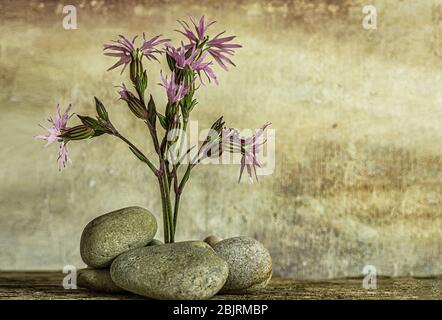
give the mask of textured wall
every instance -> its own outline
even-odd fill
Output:
[[[228,29],[244,47],[236,55],[237,68],[220,75],[220,87],[210,86],[200,92],[200,102],[194,116],[206,128],[218,115],[224,115],[231,126],[255,128],[270,119],[276,131],[276,167],[273,175],[262,177],[259,184],[237,183],[238,166],[202,166],[195,171],[183,198],[177,240],[202,238],[213,233],[223,236],[250,235],[262,241],[272,252],[276,273],[297,278],[325,278],[360,275],[365,264],[374,264],[382,275],[433,275],[442,273],[442,181],[442,1],[369,1],[378,8],[378,30],[368,31],[362,28],[362,1],[214,1],[138,1],[133,5],[115,4],[111,1],[71,2],[77,6],[79,29],[68,31],[61,28],[61,5],[56,2],[2,1],[0,7],[0,269],[60,269],[66,264],[82,265],[78,248],[81,231],[86,223],[101,213],[129,205],[140,205],[150,209],[160,218],[161,212],[156,180],[122,145],[111,136],[71,145],[72,165],[62,173],[56,171],[56,146],[42,150],[42,143],[32,138],[58,101],[65,107],[70,101],[79,113],[93,113],[92,98],[95,94],[104,100],[120,129],[146,149],[150,148],[144,127],[131,117],[124,106],[117,102],[114,87],[123,80],[117,72],[105,73],[112,60],[102,55],[102,44],[120,33],[173,34],[176,18],[204,14],[219,21],[214,30]],[[163,90],[154,85],[153,92],[159,102],[165,100]],[[156,84],[159,65],[152,65],[151,84]]]

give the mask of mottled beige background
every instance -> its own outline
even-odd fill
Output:
[[[365,264],[374,264],[381,275],[442,275],[442,159],[442,1],[338,1],[326,0],[304,1],[246,1],[138,1],[124,4],[113,1],[71,1],[78,9],[78,30],[63,30],[62,25],[62,5],[56,2],[24,1],[1,1],[0,11],[0,269],[60,269],[67,264],[82,266],[78,246],[81,232],[86,223],[101,213],[129,205],[144,205],[161,218],[159,197],[155,178],[115,139],[107,137],[70,145],[73,165],[60,174],[56,166],[56,146],[42,150],[42,143],[32,138],[58,101],[65,106],[71,101],[78,113],[93,114],[93,96],[97,95],[105,102],[119,128],[145,148],[150,148],[145,128],[130,116],[126,108],[118,102],[114,87],[124,79],[116,72],[104,72],[113,60],[102,55],[102,44],[119,33],[130,34],[140,33],[174,35],[175,20],[193,14],[219,20],[213,31],[228,29],[244,46],[235,57],[238,67],[220,75],[220,87],[210,86],[200,91],[200,102],[193,117],[206,127],[219,115],[224,115],[231,126],[255,128],[270,119],[276,131],[276,166],[274,174],[262,178],[259,184],[237,183],[238,166],[203,166],[195,170],[183,199],[177,240],[202,238],[213,233],[223,236],[250,235],[263,242],[273,255],[275,273],[296,278],[328,278],[360,275]],[[362,5],[368,2],[378,8],[378,29],[370,32],[362,28]],[[155,63],[150,74],[152,90],[158,102],[165,101],[164,92],[157,87],[159,66]]]

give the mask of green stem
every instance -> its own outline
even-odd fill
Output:
[[[141,151],[127,139],[118,132],[117,132],[113,134],[123,141],[133,149],[143,156],[144,160],[143,160],[149,167],[156,176],[158,171],[156,168]]]
[[[182,192],[190,176],[190,173],[194,165],[190,164],[187,167],[186,171],[178,187],[175,191],[175,202],[173,220],[173,231],[175,235],[176,229],[178,216],[179,210],[179,205],[181,197]]]
[[[175,201],[173,213],[173,224],[172,222],[173,238],[175,235],[176,231],[177,219],[179,210],[179,206],[181,194],[181,191],[178,184],[178,168],[180,164],[181,163],[175,163],[176,159],[174,159],[172,174],[173,184],[174,182]],[[183,122],[183,127],[181,133],[180,132],[179,142],[178,157],[181,157],[181,154],[184,142],[186,129],[187,129],[188,119],[184,117]]]
[[[146,125],[148,126],[154,145],[155,150],[158,155],[159,159],[159,170],[155,169],[155,173],[158,179],[160,188],[161,197],[163,213],[164,243],[170,243],[174,241],[174,236],[173,231],[172,220],[173,220],[170,196],[169,175],[169,170],[168,165],[163,153],[162,146],[160,146],[157,133],[154,125],[150,124],[146,119]],[[144,93],[140,85],[139,81],[132,80],[135,87],[140,100],[144,107],[146,108],[144,97]],[[153,166],[149,160],[147,160],[147,163],[152,170],[152,166]]]
[[[140,154],[142,155],[149,167],[154,173],[158,178],[159,183],[163,214],[164,241],[166,243],[173,242],[172,215],[171,211],[170,192],[168,185],[168,178],[164,171],[164,161],[160,156],[160,170],[157,170],[155,167],[140,150],[127,139],[119,133],[115,131],[114,135],[123,141]],[[158,141],[155,136],[154,141]],[[153,143],[158,147],[158,143]]]
[[[178,214],[179,210],[179,206],[181,194],[182,193],[178,190],[175,195],[174,216],[173,214],[173,229],[174,235],[175,235],[177,223]]]
[[[164,238],[164,242],[169,244],[170,240],[169,227],[167,211],[166,205],[165,192],[163,182],[161,177],[159,176],[158,178],[159,182],[161,198],[163,215],[163,224]]]
[[[172,225],[172,218],[170,194],[169,177],[169,172],[168,168],[167,163],[162,154],[157,134],[154,128],[146,120],[146,125],[148,126],[154,145],[155,150],[158,154],[160,166],[160,175],[158,176],[161,192],[161,196],[163,211],[164,242],[169,243],[174,242],[174,237]]]
[[[178,157],[181,157],[181,155],[183,147],[186,134],[187,127],[188,123],[188,119],[187,118],[183,118],[183,127],[181,133],[180,139],[180,143],[178,153]],[[179,167],[180,163],[177,163],[177,168]]]
[[[174,232],[172,224],[172,212],[170,196],[169,180],[168,176],[166,172],[163,172],[162,178],[163,180],[164,189],[165,199],[164,198],[166,208],[167,226],[169,234],[169,238],[167,243],[173,243],[174,241]]]

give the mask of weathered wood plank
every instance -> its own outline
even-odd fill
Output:
[[[362,289],[362,279],[345,279],[326,281],[303,281],[274,277],[266,289],[254,294],[240,295],[217,295],[213,299],[261,299],[265,300],[278,299],[442,299],[442,278],[377,278],[377,290],[370,290]],[[79,288],[75,290],[65,290],[62,285],[62,280],[65,275],[60,272],[0,272],[0,299],[44,299],[48,300],[59,299],[75,299],[92,300],[115,299],[145,299],[134,294],[120,295],[99,293]]]

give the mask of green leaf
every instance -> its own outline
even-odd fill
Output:
[[[190,115],[190,114],[186,106],[186,103],[182,102],[184,103],[180,103],[180,108],[184,119],[188,119]]]
[[[158,118],[161,125],[166,131],[168,127],[167,118],[159,113],[157,113]]]
[[[146,70],[144,70],[140,81],[140,88],[142,93],[144,93],[147,88],[148,83],[148,79]]]
[[[102,119],[106,121],[110,120],[109,119],[108,113],[105,108],[102,102],[96,97],[94,97],[96,105],[96,107],[97,115]]]
[[[156,108],[155,103],[151,94],[150,97],[148,104],[148,111],[149,113],[153,112],[154,113],[156,112]]]
[[[150,97],[147,108],[148,118],[149,121],[152,127],[155,128],[156,116],[157,115],[155,103],[151,94]]]
[[[196,99],[194,99],[194,101],[193,99],[189,108],[188,109],[189,114],[197,104],[198,103]]]
[[[136,157],[143,162],[147,163],[148,161],[142,154],[132,147],[130,146],[129,148]]]

